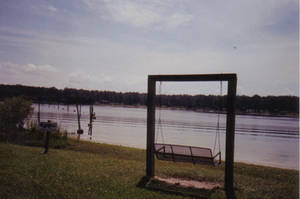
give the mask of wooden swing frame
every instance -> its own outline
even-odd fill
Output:
[[[147,138],[146,161],[146,176],[150,178],[155,176],[155,169],[154,165],[155,157],[154,158],[155,152],[154,144],[155,138],[155,110],[156,82],[159,81],[179,82],[198,81],[228,81],[227,96],[227,106],[226,129],[226,140],[225,163],[225,173],[224,186],[226,193],[228,199],[234,196],[234,189],[233,185],[234,179],[233,173],[234,165],[234,145],[235,123],[235,108],[236,94],[237,78],[236,74],[199,74],[177,75],[148,75],[148,85],[147,108]]]

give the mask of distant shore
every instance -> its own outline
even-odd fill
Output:
[[[236,115],[244,115],[255,116],[274,117],[284,117],[295,118],[299,118],[299,114],[290,113],[282,114],[275,114],[264,112],[260,113],[252,112],[242,112],[238,111],[240,112],[236,112]],[[166,110],[177,110],[190,111],[202,113],[214,113],[214,114],[218,113],[218,111],[212,110],[194,109],[188,109],[184,107],[168,107],[164,106],[159,108]],[[102,104],[99,103],[94,105],[101,106],[111,106],[118,107],[135,108],[147,108],[147,106],[143,105],[127,105],[114,103]],[[226,114],[225,110],[220,113],[222,114]],[[160,109],[157,107],[156,106],[156,110]]]
[[[22,96],[36,103],[47,104],[83,104],[87,105],[92,104],[105,104],[113,105],[117,104],[122,106],[133,107],[147,106],[147,93],[129,92],[121,92],[102,90],[89,90],[70,88],[58,89],[54,87],[49,88],[19,85],[0,85],[0,92],[4,95],[0,96],[0,101],[5,99],[17,96]],[[241,115],[268,116],[277,117],[299,117],[299,97],[297,96],[286,95],[272,96],[270,95],[266,96],[252,95],[254,96],[241,95],[237,95],[235,104],[236,108],[236,114]],[[209,113],[216,113],[219,109],[225,110],[226,106],[226,96],[214,95],[206,95],[200,94],[196,95],[180,94],[165,94],[161,95],[157,94],[157,103],[169,109],[178,110],[188,110]]]
[[[284,117],[295,118],[299,118],[299,114],[291,113],[277,114],[265,112],[258,113],[256,112],[245,112],[238,111],[237,110],[236,115],[257,116],[270,117]],[[157,110],[160,108],[166,110],[175,110],[190,111],[202,113],[212,113],[217,114],[218,112],[219,111],[205,109],[207,110],[199,109],[188,109],[184,107],[169,107],[163,106],[165,107],[156,107],[156,111]],[[93,105],[100,106],[110,106],[117,107],[136,108],[142,108],[146,109],[148,107],[145,105],[129,105],[113,103],[97,103]],[[222,114],[226,114],[225,110],[220,113]],[[44,104],[53,105],[57,105],[57,104],[52,104],[46,103]],[[63,105],[67,106],[68,104],[59,104],[59,105]],[[70,105],[71,106],[75,104],[69,104]],[[85,104],[83,105],[87,106],[89,105]]]

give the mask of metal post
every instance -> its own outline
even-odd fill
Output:
[[[156,82],[150,78],[148,76],[148,86],[147,107],[147,141],[146,160],[146,173],[147,177],[154,177],[154,170],[155,172],[154,165],[154,151],[155,129],[155,104],[156,86]]]
[[[236,89],[237,81],[236,77],[228,81],[228,92],[227,103],[228,103],[227,107],[228,107],[227,113],[226,138],[226,150],[225,171],[225,180],[224,185],[227,197],[228,198],[235,198],[234,193],[234,185],[233,187],[234,179],[233,174],[235,173],[233,172],[234,166],[234,139],[235,133],[234,135],[235,129],[235,107]]]
[[[44,153],[45,154],[49,153],[48,152],[48,150],[49,146],[48,148],[49,142],[50,133],[49,129],[46,133],[45,143],[44,148],[45,148]]]

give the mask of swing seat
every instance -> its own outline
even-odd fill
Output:
[[[170,144],[155,143],[154,145],[154,149],[157,159],[161,160],[179,162],[190,162],[194,164],[202,164],[215,166],[221,164],[221,152],[219,152],[215,155],[213,156],[211,148],[207,148],[191,146],[178,145]],[[219,159],[216,158],[219,157]]]

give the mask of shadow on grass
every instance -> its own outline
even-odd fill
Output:
[[[210,190],[204,189],[199,189],[191,187],[184,187],[176,184],[174,185],[168,184],[164,182],[160,181],[156,179],[150,178],[146,176],[143,176],[136,186],[140,188],[144,188],[149,190],[154,191],[162,192],[166,194],[177,195],[193,198],[198,199],[222,198],[226,198],[226,194],[222,188],[215,188]]]

